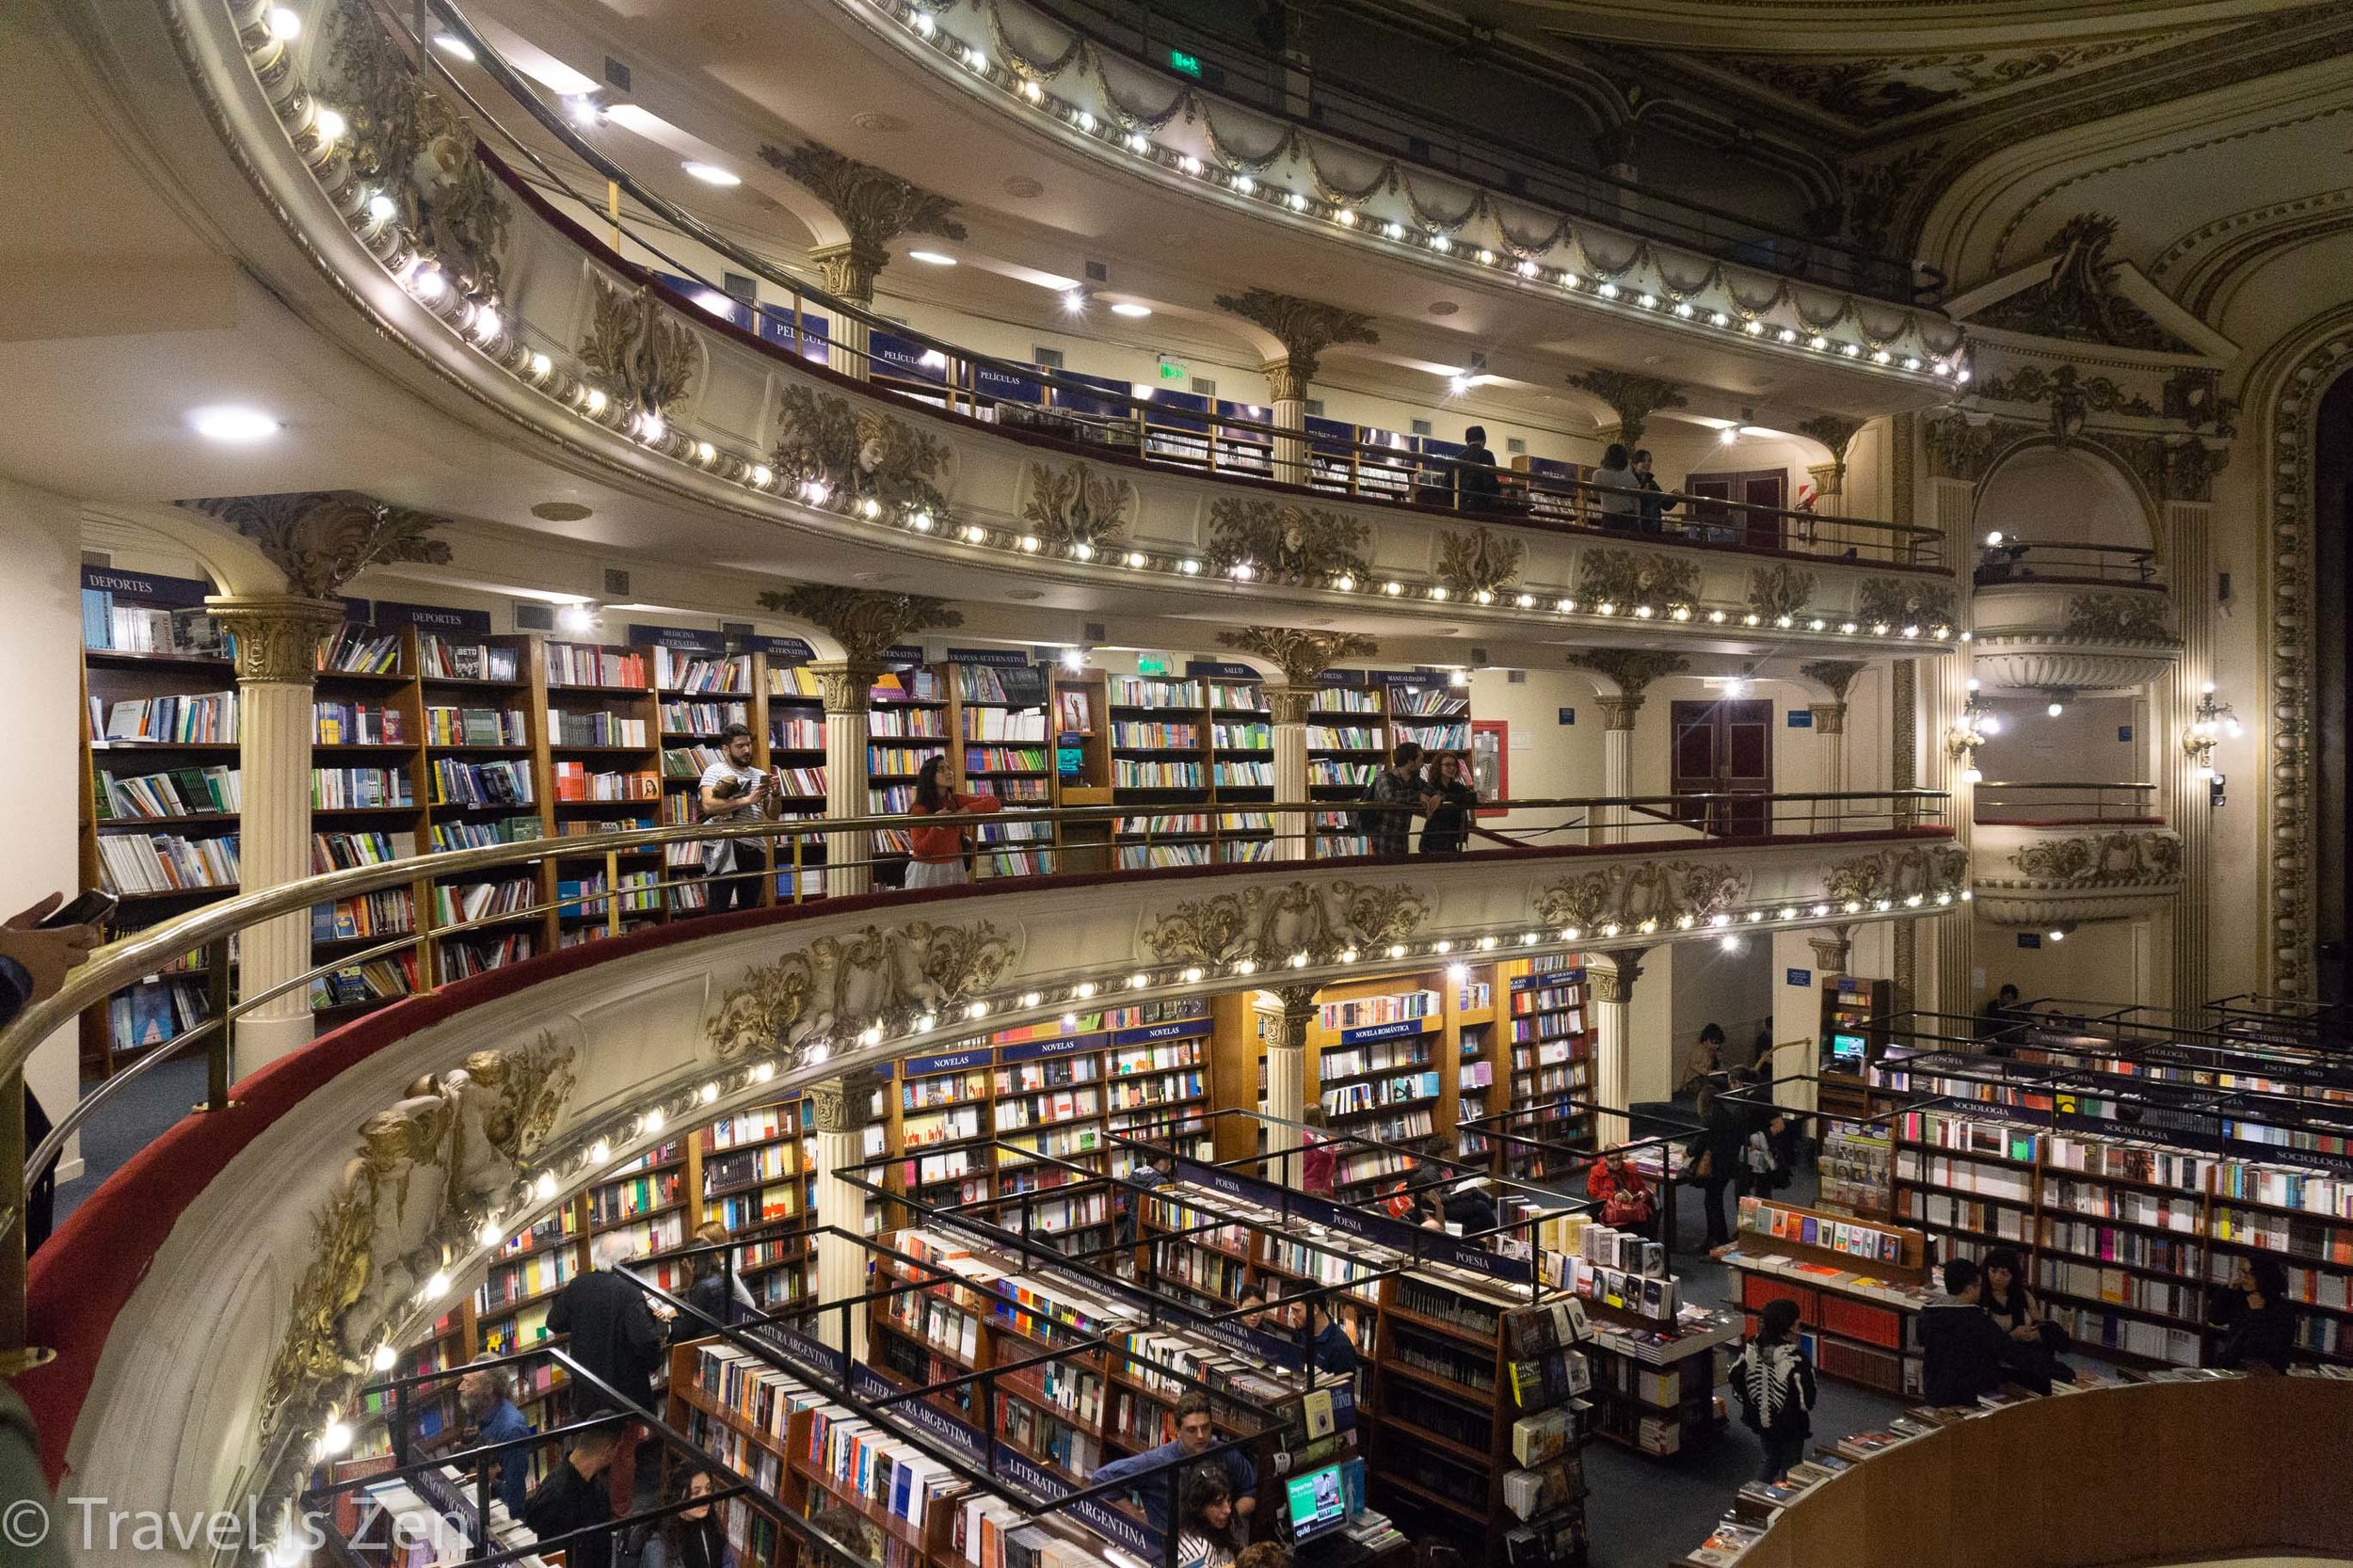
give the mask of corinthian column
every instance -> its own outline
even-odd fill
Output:
[[[863,1072],[809,1085],[814,1134],[815,1219],[824,1231],[817,1240],[815,1301],[826,1306],[861,1295],[868,1289],[867,1252],[852,1238],[864,1236],[866,1193],[840,1174],[864,1160],[863,1142],[876,1080]],[[863,1361],[867,1352],[866,1311],[851,1312],[846,1336],[840,1313],[820,1315],[820,1337],[831,1347],[845,1351],[854,1361]]]
[[[1633,795],[1633,743],[1635,725],[1650,682],[1689,668],[1684,655],[1632,648],[1602,648],[1570,654],[1569,664],[1606,677],[1616,690],[1599,692],[1598,700],[1605,718],[1604,796],[1613,803]],[[1596,809],[1594,826],[1589,830],[1589,842],[1615,843],[1628,841],[1630,815],[1625,805],[1609,804]]]
[[[1269,1117],[1300,1121],[1311,1092],[1305,1063],[1308,1030],[1318,1012],[1314,987],[1289,986],[1275,993],[1282,1005],[1280,1033],[1266,1046],[1267,1092],[1266,1110]],[[1300,1130],[1270,1121],[1267,1126],[1266,1153],[1272,1161],[1301,1146]],[[1297,1160],[1281,1162],[1274,1178],[1289,1186],[1297,1183],[1301,1174]]]
[[[235,639],[241,801],[238,853],[241,890],[254,893],[312,875],[310,776],[313,692],[319,637],[342,623],[344,610],[336,601],[296,596],[209,598],[206,608]],[[311,918],[305,909],[246,930],[239,935],[239,995],[263,996],[311,968]],[[299,985],[263,1001],[236,1022],[234,1072],[241,1075],[308,1043],[313,1032],[310,987]]]
[[[1253,627],[1241,632],[1220,633],[1221,644],[1279,665],[1285,680],[1263,683],[1272,714],[1275,758],[1275,798],[1278,803],[1305,802],[1309,794],[1305,728],[1307,713],[1320,675],[1339,659],[1377,656],[1378,645],[1371,639],[1352,633],[1317,632],[1280,627]],[[1308,858],[1315,813],[1309,812],[1293,821],[1277,820],[1277,859]],[[1300,836],[1286,842],[1286,832]]]
[[[1844,793],[1849,787],[1850,773],[1844,725],[1848,711],[1847,696],[1853,680],[1865,666],[1858,661],[1817,661],[1800,665],[1801,673],[1819,682],[1831,692],[1833,700],[1809,705],[1813,729],[1822,749],[1822,792],[1833,794]],[[1843,802],[1825,802],[1815,813],[1815,831],[1837,832],[1846,808]]]
[[[1283,482],[1305,486],[1311,476],[1305,435],[1305,402],[1322,350],[1338,344],[1373,344],[1379,341],[1369,315],[1326,304],[1255,288],[1239,296],[1217,296],[1218,306],[1259,327],[1282,344],[1283,354],[1268,359],[1261,367],[1269,384],[1273,424],[1279,430],[1273,442],[1273,476]]]
[[[869,662],[847,660],[818,662],[809,666],[819,680],[824,720],[826,791],[826,816],[836,818],[862,817],[871,813],[868,706],[872,686],[880,674],[879,664]],[[870,833],[851,831],[827,834],[825,888],[828,895],[841,898],[872,889],[872,840]]]
[[[1635,984],[1642,973],[1640,961],[1646,951],[1637,949],[1603,954],[1588,962],[1588,978],[1595,1007],[1595,1044],[1592,1073],[1592,1098],[1603,1107],[1623,1112],[1629,1107],[1629,1063],[1632,1045],[1631,1014]],[[1609,1127],[1597,1124],[1596,1133],[1602,1142],[1611,1141]]]
[[[1273,757],[1274,798],[1277,803],[1305,802],[1309,798],[1306,719],[1315,688],[1271,682],[1262,687],[1270,712]],[[1273,824],[1276,837],[1273,856],[1279,860],[1306,859],[1314,814],[1308,813],[1295,817],[1278,815]]]
[[[847,157],[818,142],[806,142],[788,151],[762,145],[760,158],[810,190],[832,211],[847,234],[843,241],[812,248],[811,259],[822,268],[827,292],[864,312],[872,308],[876,278],[889,260],[888,242],[904,234],[963,240],[968,231],[952,216],[956,203],[879,168]],[[831,327],[829,361],[839,373],[861,380],[869,377],[869,330],[865,322],[836,312]]]

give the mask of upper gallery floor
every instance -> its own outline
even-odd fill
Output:
[[[1305,398],[1247,405],[1019,362],[909,327],[807,284],[643,184],[585,139],[554,142],[561,116],[485,150],[464,136],[512,118],[463,82],[426,97],[377,17],[353,9],[312,24],[281,8],[258,8],[172,52],[167,40],[126,34],[78,56],[58,40],[18,55],[27,131],[14,156],[52,251],[27,247],[13,368],[37,395],[18,472],[64,494],[138,503],[335,487],[470,518],[795,579],[907,581],[911,564],[948,565],[958,597],[1149,614],[1175,589],[1220,615],[1271,600],[1319,602],[1347,630],[1422,632],[1436,618],[1544,636],[1736,638],[1745,629],[1850,646],[1948,643],[1956,635],[1951,555],[1940,530],[1901,528],[1805,503],[1796,471],[1833,492],[1863,422],[1841,418],[1809,437],[1693,408],[1677,429],[1694,460],[1659,466],[1715,478],[1655,532],[1627,528],[1585,478],[1593,439],[1557,457],[1510,453],[1502,503],[1465,529],[1445,442],[1358,419],[1309,424]],[[1623,373],[1588,395],[1626,437],[1680,388]],[[155,73],[110,105],[125,49],[162,51],[194,92],[178,102]],[[209,445],[189,415],[223,404],[261,413],[252,442]],[[1268,352],[1309,392],[1317,346],[1251,323]],[[1705,455],[1754,440],[1781,448],[1749,473],[1713,471]],[[1872,373],[1801,345],[1793,354],[1826,387]],[[596,227],[582,165],[605,172],[623,216]],[[58,249],[115,257],[97,272],[59,264]]]

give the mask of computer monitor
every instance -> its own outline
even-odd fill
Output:
[[[1334,1464],[1309,1471],[1287,1480],[1288,1502],[1294,1542],[1304,1542],[1342,1527],[1346,1521],[1345,1498],[1339,1465]]]
[[[1865,1063],[1866,1056],[1866,1041],[1863,1035],[1840,1032],[1831,1035],[1831,1058],[1837,1065],[1859,1067]]]

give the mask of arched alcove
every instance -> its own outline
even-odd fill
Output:
[[[2085,446],[2046,443],[2026,446],[2005,458],[1979,487],[1974,525],[1978,536],[1993,530],[2039,543],[2102,545],[2154,550],[2156,542],[2147,504],[2131,477],[2104,454]]]

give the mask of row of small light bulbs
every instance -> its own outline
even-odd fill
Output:
[[[626,408],[595,385],[564,370],[545,352],[530,349],[512,333],[494,304],[467,300],[431,258],[408,250],[397,201],[382,191],[354,190],[351,216],[366,242],[408,293],[490,359],[584,417],[631,437],[652,451],[682,460],[759,491],[790,493],[808,505],[830,507],[835,488],[824,478],[807,477],[787,488],[771,467],[674,431],[657,411]],[[1035,556],[1057,552],[1080,564],[1097,563],[1197,579],[1209,573],[1209,565],[1196,556],[1132,550],[1107,552],[1083,540],[1049,547],[1038,535],[966,522],[949,535],[959,542]],[[1590,616],[1700,626],[1760,628],[1769,623],[1759,613],[1602,600],[1586,607]],[[1769,622],[1775,629],[1909,640],[1945,641],[1954,635],[1949,626],[1894,625],[1782,615]],[[1458,596],[1443,583],[1410,584],[1393,577],[1371,584],[1344,571],[1328,578],[1324,586],[1346,595],[1365,589],[1393,600],[1449,603]],[[296,130],[315,165],[329,162],[348,129],[343,116],[331,107],[308,100],[308,114]],[[1522,590],[1511,595],[1511,605],[1524,612],[1568,616],[1579,612],[1579,600]],[[894,520],[914,534],[933,535],[942,522],[927,506],[901,507]],[[882,522],[887,513],[882,502],[867,496],[850,509],[868,521]],[[1256,563],[1241,560],[1223,569],[1231,581],[1245,584],[1259,576]],[[1498,604],[1499,592],[1481,588],[1461,598],[1481,608]]]
[[[922,41],[944,53],[979,76],[1091,138],[1109,141],[1139,158],[1216,185],[1244,199],[1268,202],[1300,216],[1320,217],[1360,235],[1424,248],[1461,264],[1512,273],[1529,282],[1554,284],[1565,292],[1582,292],[1645,312],[1659,310],[1663,300],[1647,290],[1629,294],[1613,281],[1542,265],[1531,258],[1511,259],[1489,248],[1460,247],[1443,232],[1410,230],[1396,220],[1369,224],[1353,207],[1261,182],[1247,172],[1212,169],[1192,153],[1174,153],[1137,130],[1120,131],[1100,121],[1092,112],[1048,92],[1034,77],[995,67],[983,49],[942,37],[931,14],[916,5],[902,7],[902,20]],[[1754,316],[1739,316],[1719,310],[1703,312],[1687,300],[1676,300],[1668,308],[1674,318],[1753,338],[1770,336],[1776,343],[1858,360],[1866,358],[1865,344],[1786,327],[1772,330]],[[1972,375],[1958,352],[1927,362],[1917,355],[1897,356],[1881,345],[1868,348],[1867,360],[1876,367],[1929,374],[1965,386]]]
[[[483,1221],[475,1240],[485,1253],[496,1252],[534,1208],[553,1203],[566,1185],[559,1170],[576,1177],[591,1177],[631,1148],[661,1137],[676,1117],[715,1108],[723,1096],[753,1093],[773,1082],[779,1068],[775,1060],[763,1060],[671,1096],[576,1144],[569,1157],[552,1160],[519,1189],[511,1208],[494,1211]],[[1609,920],[1589,929],[1568,924],[1551,934],[1559,943],[1704,930],[1720,934],[1745,927],[1919,908],[1970,901],[1972,894],[1966,888],[1893,898],[1792,904],[1671,920]],[[1060,984],[1056,1002],[1075,1006],[1142,993],[1200,985],[1212,978],[1212,966],[1196,964],[1133,970],[1124,976]],[[1497,935],[1381,945],[1377,956],[1394,962],[1418,957],[1448,959],[1540,948],[1547,932],[1531,928],[1508,940]],[[946,1028],[985,1022],[997,1004],[976,999],[948,1019],[936,1013],[920,1016],[900,1038],[904,1045],[918,1043]],[[1274,966],[1246,956],[1217,967],[1219,978],[1249,979],[1261,973],[1306,969],[1316,963],[1315,954],[1301,949]],[[313,1459],[326,1460],[348,1451],[357,1434],[338,1412],[332,1414],[312,1443]],[[455,1288],[456,1273],[446,1266],[429,1275],[410,1303],[417,1309],[432,1308]],[[390,1335],[375,1348],[370,1366],[377,1373],[391,1372],[399,1361],[395,1339]],[[1012,999],[1015,1014],[1032,1013],[1048,1005],[1048,991],[1032,988]],[[889,1036],[878,1021],[858,1032],[854,1039],[860,1048],[876,1048]],[[1328,964],[1348,968],[1365,959],[1367,951],[1352,945],[1332,954]],[[803,1053],[804,1065],[823,1065],[832,1048],[822,1042]],[[1062,1026],[1077,1028],[1078,1013],[1063,1013]]]

